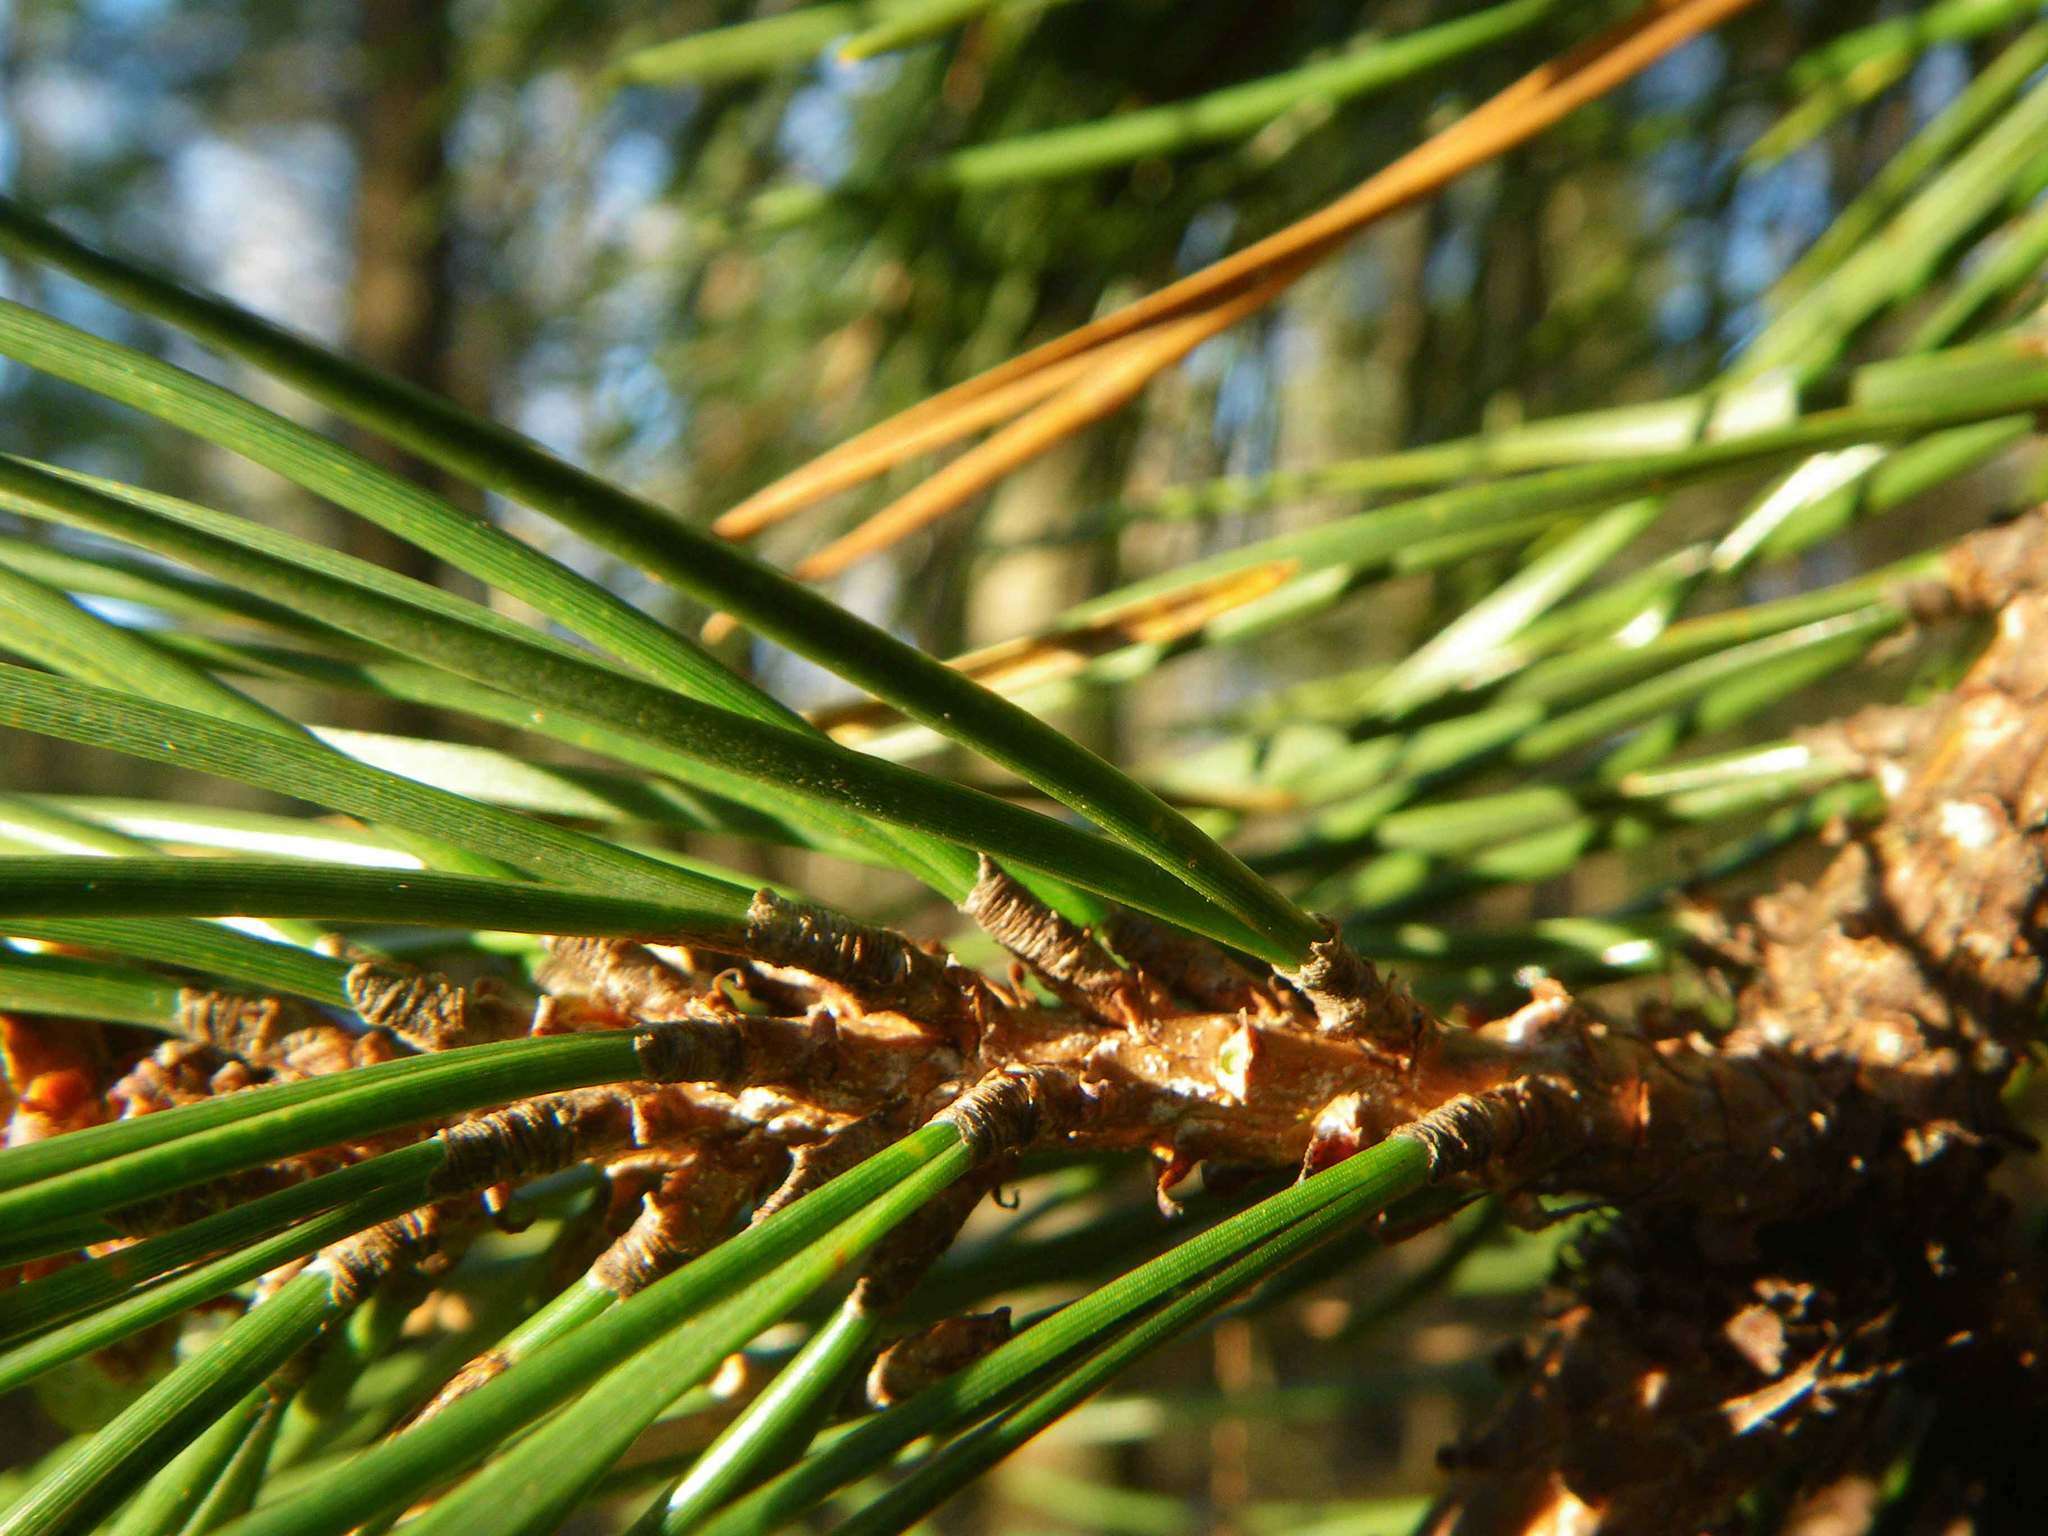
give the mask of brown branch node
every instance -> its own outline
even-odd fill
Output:
[[[1354,1041],[1400,1058],[1411,1057],[1430,1017],[1397,980],[1382,978],[1375,966],[1355,953],[1326,919],[1326,936],[1313,944],[1310,956],[1297,970],[1280,974],[1308,1000],[1316,1015],[1318,1032],[1330,1038]]]
[[[1567,1137],[1556,1132],[1576,1119],[1571,1107],[1576,1096],[1568,1086],[1539,1077],[1525,1077],[1478,1093],[1461,1093],[1391,1133],[1420,1142],[1429,1157],[1431,1182],[1508,1169],[1510,1183],[1524,1183],[1542,1169],[1534,1164],[1551,1165],[1567,1156]]]
[[[1222,1013],[1248,1012],[1257,1017],[1288,1017],[1304,1012],[1303,999],[1291,988],[1280,984],[1269,973],[1256,975],[1215,944],[1126,909],[1114,909],[1104,925],[1104,935],[1112,947],[1136,967],[1196,1007]]]
[[[984,1169],[951,1185],[887,1235],[869,1259],[853,1290],[853,1304],[870,1316],[882,1316],[902,1302],[949,1247],[992,1183],[991,1171]]]
[[[633,1136],[634,1118],[629,1098],[614,1087],[599,1087],[524,1101],[459,1123],[440,1133],[447,1156],[430,1181],[430,1191],[437,1195],[461,1193],[489,1185],[556,1171],[579,1159],[600,1155],[627,1143]]]
[[[966,999],[960,979],[952,975],[947,964],[893,932],[863,925],[822,909],[788,901],[766,889],[756,892],[748,915],[745,947],[750,955],[767,964],[790,968],[834,986],[857,1012],[890,1011],[930,1023],[952,1022],[960,1015]]]
[[[1013,1332],[1010,1308],[1002,1307],[986,1313],[972,1313],[941,1320],[893,1342],[878,1354],[865,1379],[865,1397],[870,1407],[880,1410],[908,1399],[976,1361],[1011,1339]]]
[[[667,1084],[681,1082],[738,1084],[746,1078],[751,1062],[747,1036],[735,1023],[690,1021],[674,1021],[636,1032],[632,1046],[643,1077],[648,1081]]]
[[[935,1121],[957,1125],[962,1141],[977,1162],[1024,1149],[1041,1138],[1059,1135],[1079,1121],[1083,1105],[1082,1091],[1072,1075],[1055,1068],[1010,1067],[982,1080],[933,1117]]]
[[[429,1253],[437,1242],[442,1226],[440,1208],[428,1205],[381,1224],[324,1250],[321,1258],[331,1272],[330,1292],[335,1308],[345,1311],[354,1308],[391,1273]]]
[[[532,1011],[517,1006],[493,979],[485,978],[465,987],[438,973],[428,973],[384,959],[358,961],[346,974],[344,986],[352,1007],[371,1026],[385,1030],[423,1051],[438,1051],[471,1044],[520,1038],[529,1032]]]
[[[1061,999],[1083,1013],[1115,1027],[1139,1026],[1157,1011],[1160,1000],[1148,997],[1139,978],[1116,962],[1089,931],[1061,916],[984,855],[976,883],[961,910],[1002,946],[1025,963]]]

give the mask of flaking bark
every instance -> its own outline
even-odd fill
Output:
[[[1926,740],[1895,782],[1885,822],[1846,845],[1812,888],[1790,887],[1755,905],[1751,942],[1758,959],[1731,1033],[1690,1051],[1691,1074],[1713,1097],[1694,1103],[1653,1078],[1644,1080],[1636,1156],[1649,1186],[1618,1189],[1596,1143],[1553,1178],[1612,1195],[1622,1214],[1590,1245],[1494,1425],[1457,1454],[1455,1489],[1428,1527],[1435,1536],[1562,1530],[1642,1534],[1710,1528],[1759,1481],[1788,1473],[1817,1500],[1859,1452],[1905,1450],[1919,1421],[1896,1406],[1910,1392],[1941,1427],[1991,1398],[2008,1419],[2036,1423],[2046,1398],[2039,1277],[2024,1264],[1988,1175],[2013,1140],[1998,1094],[2040,1026],[2048,918],[2048,599],[2032,594],[2005,599],[1992,644],[1957,691],[1932,710]],[[2015,569],[2040,579],[2038,516],[2028,565],[2012,529],[1987,537],[1994,556],[1958,558],[1960,604],[2004,599]]]

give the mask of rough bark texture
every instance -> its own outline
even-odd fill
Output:
[[[455,61],[448,0],[364,0],[360,10],[362,80],[355,116],[358,169],[352,297],[347,343],[350,354],[423,388],[459,395],[452,367],[454,296],[451,280],[444,139]],[[431,576],[434,561],[416,547],[378,528],[352,523],[351,551],[411,574]],[[442,489],[447,479],[377,439],[364,438],[363,450],[387,466]]]
[[[477,367],[463,364],[457,342],[458,300],[451,233],[458,224],[444,147],[457,72],[450,0],[363,0],[358,9],[359,67],[350,114],[357,170],[345,352],[370,366],[444,397],[472,404],[478,400]],[[432,583],[448,575],[434,555],[388,529],[355,516],[342,516],[334,537],[339,548],[390,570]],[[375,462],[459,505],[480,511],[473,489],[370,432],[349,432],[349,444]],[[344,696],[329,711],[332,723],[416,735],[434,730],[432,713],[418,706]]]
[[[1925,1433],[1954,1480],[1916,1500],[1933,1530],[2024,1529],[2042,1493],[2031,1457],[2015,1454],[2013,1425],[2037,1425],[2044,1401],[2039,1271],[2024,1264],[1989,1173],[2013,1141],[1998,1094],[2041,1023],[2048,927],[2048,598],[2023,590],[2041,578],[2038,518],[1964,546],[1946,601],[1998,609],[1996,637],[1963,686],[1933,710],[1895,778],[1886,821],[1842,848],[1820,880],[1756,903],[1751,939],[1757,962],[1732,1033],[1719,1041],[1662,1042],[1663,1061],[1631,1087],[1637,1136],[1597,1138],[1635,1164],[1633,1177],[1592,1150],[1555,1168],[1547,1181],[1617,1197],[1621,1214],[1586,1250],[1552,1317],[1528,1347],[1517,1386],[1490,1429],[1452,1456],[1456,1487],[1428,1527],[1437,1536],[1506,1532],[1683,1532],[1722,1528],[1742,1492],[1787,1478],[1821,1530],[1870,1529],[1869,1471]]]

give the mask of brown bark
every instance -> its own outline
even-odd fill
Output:
[[[1998,611],[1996,636],[1961,688],[1929,711],[1928,730],[1885,739],[1908,747],[1883,824],[1844,847],[1820,880],[1756,904],[1756,972],[1740,996],[1736,1029],[1720,1041],[1668,1042],[1685,1059],[1640,1075],[1631,1090],[1640,1105],[1546,1179],[1620,1201],[1619,1218],[1587,1248],[1553,1315],[1529,1346],[1519,1383],[1490,1429],[1454,1456],[1455,1489],[1428,1526],[1434,1536],[1511,1532],[1657,1533],[1720,1529],[1742,1493],[1776,1477],[1812,1503],[1908,1446],[1928,1413],[1936,1440],[1954,1420],[2036,1424],[2044,1402],[2039,1274],[2027,1272],[1989,1174],[2013,1141],[1999,1090],[2039,1031],[2048,927],[2048,597],[2042,596],[2040,515],[1965,545],[1939,602]],[[1960,1474],[1920,1503],[1958,1518],[1929,1529],[2004,1530],[1991,1480]],[[2011,1430],[1992,1423],[1973,1442],[2012,1454]],[[1930,1459],[1968,1467],[1967,1436]],[[2009,1483],[2027,1458],[2015,1457],[1998,1473]]]

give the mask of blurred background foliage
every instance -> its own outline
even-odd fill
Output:
[[[1594,0],[1000,0],[781,6],[726,2],[11,0],[0,59],[0,155],[15,193],[82,237],[136,255],[519,428],[699,523],[863,426],[1299,218],[1627,6]],[[1402,481],[1327,466],[1742,379],[1747,348],[1802,293],[1873,245],[1879,217],[1809,254],[1826,229],[1999,66],[2025,84],[2048,60],[2039,5],[1985,0],[1775,0],[1430,202],[1379,223],[1259,317],[1199,349],[1118,419],[1063,446],[970,508],[835,581],[840,600],[940,655],[1040,633],[1089,596],[1394,498]],[[1587,756],[1583,741],[1466,759],[1421,806],[1364,794],[1386,780],[1384,667],[1592,524],[1589,514],[1466,545],[1396,551],[1288,622],[1217,628],[1146,649],[1031,701],[1186,804],[1447,999],[1492,1007],[1533,961],[1695,998],[1712,986],[1676,968],[1664,895],[1867,805],[1848,771],[1797,758],[1698,780],[1644,778],[1678,744],[1729,752],[1951,678],[1968,636],[1898,637],[1898,622],[1826,594],[2039,497],[2042,463],[2024,430],[1979,436],[1893,489],[1814,512],[1804,531],[1660,588],[1671,561],[1725,534],[1772,484],[1764,465],[1679,492],[1662,516],[1614,533],[1602,590],[1685,614],[1793,612],[1847,623],[1678,684],[1631,755]],[[954,1529],[1393,1530],[1430,1483],[1430,1456],[1486,1395],[1485,1355],[1521,1318],[1558,1235],[1500,1241],[1445,1232],[1167,1352],[948,1515]],[[2035,136],[1798,373],[1809,410],[1841,395],[1833,368],[2014,324],[2038,305],[2048,137]],[[7,449],[227,507],[473,593],[465,578],[227,455],[10,363],[0,370]],[[303,401],[52,274],[12,266],[5,292],[76,324],[162,354],[326,430],[341,430]],[[935,923],[907,880],[802,854],[702,835],[688,845],[871,915]],[[7,735],[14,788],[221,799],[221,784]],[[264,695],[317,722],[503,744],[510,734],[416,705],[272,683]],[[467,502],[660,614],[695,625],[704,613],[528,512]],[[914,483],[916,465],[775,528],[761,548],[787,565]],[[725,647],[795,704],[844,702],[826,674],[740,636]],[[1458,1258],[1459,1278],[1382,1329],[1375,1299]],[[1881,200],[1885,218],[1979,140],[1973,129]],[[1693,815],[1672,799],[1704,785],[1734,795]],[[1127,1210],[1083,1179],[1073,1211]],[[1424,697],[1423,723],[1456,723],[1461,707]]]

